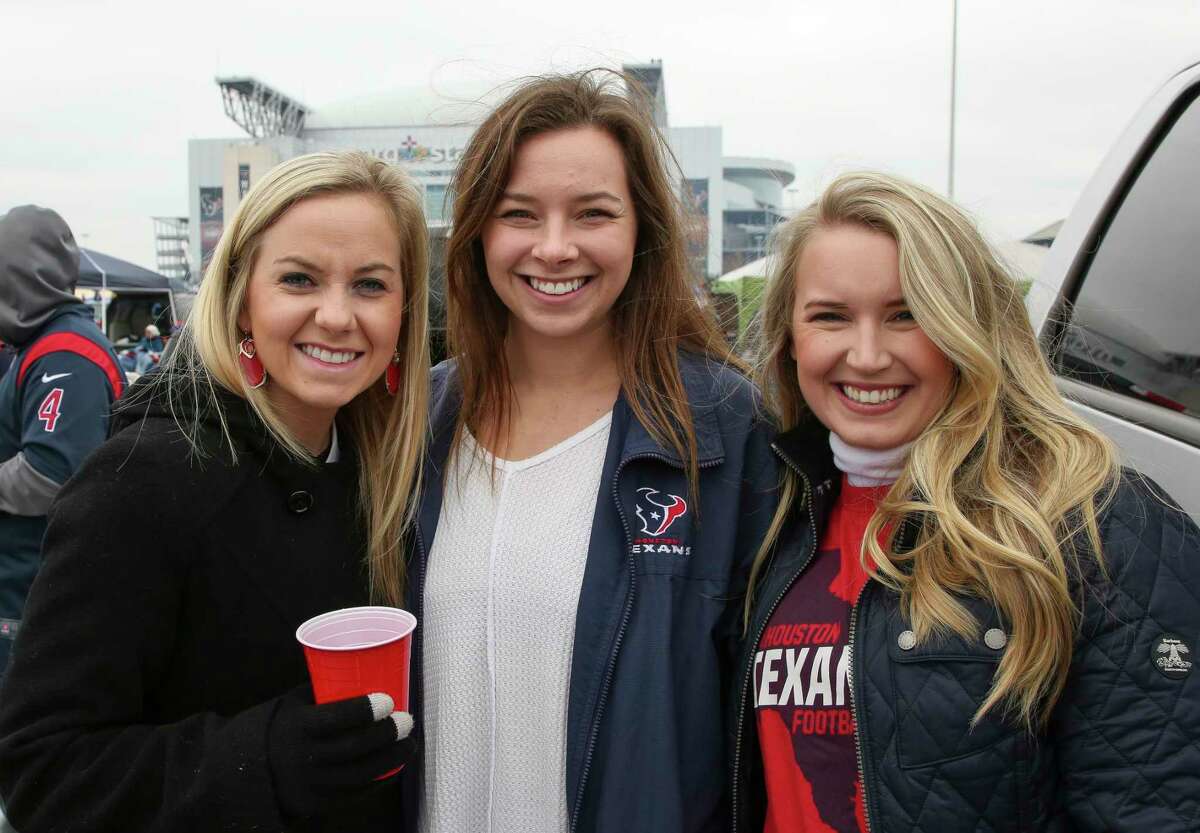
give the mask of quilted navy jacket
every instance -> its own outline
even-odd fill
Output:
[[[1200,829],[1200,529],[1139,475],[1127,473],[1100,520],[1106,578],[1095,564],[1085,565],[1081,592],[1083,616],[1066,687],[1045,730],[1035,736],[991,713],[972,730],[969,722],[988,691],[1003,650],[990,647],[982,638],[936,637],[914,647],[899,635],[911,628],[900,611],[898,595],[872,580],[864,589],[851,622],[851,688],[870,833],[976,831],[1129,831],[1170,833]],[[773,609],[812,557],[841,482],[828,451],[827,432],[817,426],[790,431],[775,440],[774,451],[803,478],[804,493],[769,573],[759,585],[734,698],[734,831],[762,831],[765,793],[750,690],[754,648]],[[1006,627],[989,605],[974,598],[966,602],[980,624],[979,633]]]

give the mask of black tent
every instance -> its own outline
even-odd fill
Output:
[[[78,286],[92,288],[132,289],[169,291],[171,287],[167,277],[120,259],[90,249],[80,248],[80,272]]]

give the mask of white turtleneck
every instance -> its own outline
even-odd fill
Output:
[[[889,449],[882,450],[861,448],[849,445],[835,433],[831,432],[829,439],[836,467],[847,475],[848,483],[853,486],[881,486],[890,484],[896,481],[903,469],[911,442]]]

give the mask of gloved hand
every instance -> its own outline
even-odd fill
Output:
[[[273,717],[268,733],[268,757],[281,810],[290,817],[308,818],[377,785],[377,778],[410,762],[415,752],[415,738],[411,738],[412,718],[407,712],[393,712],[394,704],[390,695],[379,693],[318,705],[313,705],[311,689],[305,685],[282,697]]]

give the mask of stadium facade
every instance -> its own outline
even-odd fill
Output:
[[[448,186],[457,160],[497,92],[404,89],[391,94],[352,100],[316,109],[307,107],[252,77],[217,78],[227,115],[249,135],[230,139],[194,139],[189,141],[187,260],[194,265],[205,263],[223,228],[252,184],[274,165],[299,155],[322,150],[357,149],[405,167],[423,188],[437,271],[450,217]],[[708,280],[762,256],[768,230],[783,217],[783,189],[795,179],[792,165],[782,160],[723,156],[721,126],[678,127],[669,124],[661,62],[624,66],[627,75],[643,84],[655,105],[655,117],[681,168],[680,192],[689,215],[689,243],[695,271]]]

